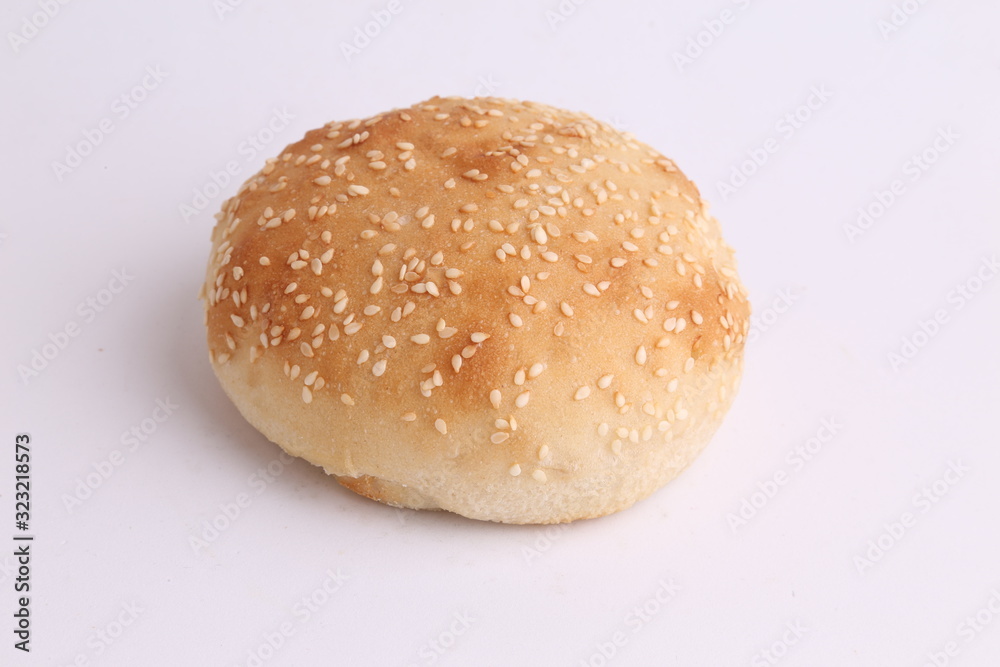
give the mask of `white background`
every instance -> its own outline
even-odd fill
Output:
[[[0,665],[915,665],[995,665],[1000,659],[1000,461],[995,422],[1000,400],[1000,279],[996,279],[1000,161],[1000,9],[995,2],[902,2],[912,14],[895,13],[891,0],[830,2],[563,2],[479,2],[408,0],[368,44],[345,56],[344,48],[387,2],[245,1],[222,15],[212,2],[70,2],[37,31],[24,27],[40,9],[32,0],[13,0],[0,9],[2,204],[0,211],[0,312],[4,312],[0,492],[0,543],[13,536],[13,440],[22,431],[32,436],[32,653],[13,650],[13,546],[0,548]],[[712,203],[751,293],[756,319],[741,392],[719,435],[689,470],[653,497],[620,514],[559,529],[494,525],[445,514],[396,511],[353,495],[304,462],[275,463],[279,450],[247,425],[223,395],[208,366],[198,292],[214,211],[269,156],[328,120],[361,117],[439,94],[473,95],[486,92],[582,110],[624,127],[677,161]],[[153,415],[157,399],[179,406],[138,448],[129,449],[121,435]],[[242,493],[251,499],[228,528],[197,549],[192,543]],[[72,169],[57,167],[104,119],[113,129]],[[115,270],[133,278],[98,314],[79,304],[103,297]],[[819,434],[825,419],[836,431],[804,465],[787,457]],[[276,110],[294,117],[258,151],[243,143],[266,128]],[[219,194],[209,184],[229,160],[240,172]],[[185,217],[181,210],[209,186],[207,207]],[[761,167],[743,164],[770,139],[773,151]],[[251,476],[269,464],[282,473],[269,484]],[[896,200],[880,211],[879,200],[898,178]],[[852,231],[862,207],[881,214]],[[331,595],[322,588],[337,571],[343,581]],[[915,496],[938,482],[934,503]],[[69,323],[78,334],[53,347]],[[131,109],[119,99],[133,94],[144,99]],[[302,598],[321,600],[307,616]],[[926,171],[912,160],[927,151]],[[754,171],[742,184],[733,170]]]

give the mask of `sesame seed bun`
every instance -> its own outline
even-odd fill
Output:
[[[694,185],[668,159],[634,138],[588,116],[535,103],[491,98],[435,98],[363,120],[330,123],[291,145],[248,180],[218,214],[204,292],[211,363],[225,391],[246,419],[281,448],[320,467],[354,492],[399,507],[447,510],[476,519],[513,523],[555,523],[605,515],[630,506],[671,480],[695,458],[719,425],[738,387],[750,308],[732,254]]]

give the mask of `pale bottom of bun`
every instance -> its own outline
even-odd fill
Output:
[[[425,496],[416,490],[397,483],[366,475],[355,477],[332,475],[344,487],[362,496],[394,507],[419,510],[443,510],[432,499]]]
[[[551,524],[604,516],[624,509],[652,494],[683,471],[700,453],[721,423],[739,384],[740,364],[720,363],[687,400],[689,415],[664,433],[655,433],[649,442],[627,443],[622,456],[613,455],[605,439],[598,436],[593,424],[565,420],[551,432],[579,450],[561,469],[549,468],[546,480],[533,479],[529,467],[516,478],[509,473],[502,449],[467,444],[459,434],[468,433],[470,443],[484,416],[472,413],[449,424],[454,450],[443,450],[436,430],[430,440],[415,439],[405,423],[387,416],[383,408],[357,413],[358,406],[344,406],[336,392],[319,392],[309,405],[303,402],[296,384],[288,381],[289,390],[272,379],[283,372],[277,367],[269,367],[267,358],[253,363],[213,364],[223,388],[248,422],[287,452],[321,467],[344,487],[360,495],[399,508],[446,510],[474,519],[514,524]]]

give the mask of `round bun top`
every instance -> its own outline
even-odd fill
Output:
[[[670,160],[634,138],[588,116],[534,103],[500,99],[434,98],[418,105],[310,131],[246,182],[218,216],[205,288],[210,355],[224,388],[250,422],[285,449],[323,467],[351,489],[400,506],[444,508],[478,518],[519,523],[563,521],[613,512],[652,492],[691,461],[717,426],[735,391],[750,310],[729,248],[695,187]]]

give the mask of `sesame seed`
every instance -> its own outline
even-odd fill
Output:
[[[328,175],[323,175],[313,179],[314,184],[322,186],[329,185],[333,179]]]
[[[304,377],[304,385],[310,386],[314,384],[318,376],[318,371],[313,371]]]
[[[443,419],[439,418],[435,420],[434,425],[435,427],[442,435],[447,434],[447,424]]]
[[[235,314],[230,315],[233,324],[240,328],[244,327],[245,323],[242,317]]]
[[[574,311],[572,307],[569,303],[565,302],[561,302],[560,307],[561,313],[567,317],[571,317],[574,315]]]
[[[499,409],[501,404],[501,392],[495,389],[490,391],[489,398],[491,403],[495,409]]]
[[[387,361],[384,359],[378,361],[373,365],[372,372],[376,377],[381,377],[384,373],[386,369]]]
[[[417,416],[414,412],[408,412],[401,416],[402,421],[409,422],[415,421]]]
[[[369,194],[370,190],[366,187],[361,185],[356,184],[352,184],[348,186],[348,193],[355,196],[360,195],[365,195]]]
[[[613,374],[608,374],[601,377],[597,382],[597,386],[601,389],[607,389],[610,385],[613,380],[614,376]]]
[[[596,297],[600,297],[601,293],[597,287],[591,283],[585,283],[583,286],[583,291],[589,295]]]
[[[307,385],[302,388],[302,399],[304,403],[308,404],[312,402],[313,396],[311,391]]]
[[[578,388],[574,395],[574,399],[578,401],[583,400],[590,396],[591,391],[590,387],[585,385]]]
[[[459,372],[462,365],[463,359],[461,355],[457,354],[452,357],[451,361],[453,369],[457,373]]]
[[[346,405],[352,406],[356,404],[353,399],[349,394],[344,393],[340,395],[340,400]]]
[[[382,344],[387,348],[391,349],[396,347],[396,342],[395,338],[389,335],[382,335]]]
[[[530,391],[524,391],[516,397],[515,402],[515,406],[518,408],[524,408],[528,404],[530,397]]]
[[[509,313],[509,320],[511,324],[515,327],[519,327],[523,326],[523,319],[518,315],[514,313]]]
[[[510,438],[510,434],[503,432],[496,432],[491,435],[490,439],[493,444],[500,444]]]
[[[533,479],[541,483],[547,482],[547,477],[544,471],[540,470],[541,469],[536,469],[532,474]]]
[[[528,378],[533,379],[539,376],[544,370],[544,366],[540,363],[534,363],[528,370]]]
[[[508,470],[510,475],[516,477],[520,475],[521,471],[521,467],[517,464],[513,464]]]
[[[647,354],[646,350],[644,346],[639,346],[636,351],[635,356],[635,360],[637,364],[642,365],[646,364],[647,358]]]
[[[538,451],[538,456],[539,460],[543,460],[548,457],[549,453],[549,449],[548,445],[542,445]]]
[[[693,322],[697,325],[701,325],[703,322],[703,316],[697,311],[691,311],[691,318]]]
[[[480,332],[476,332],[471,334],[470,338],[473,343],[482,343],[490,337],[489,334],[484,333]]]
[[[428,334],[416,334],[418,335],[411,336],[410,340],[415,343],[420,345],[424,345],[430,342],[431,338]]]

